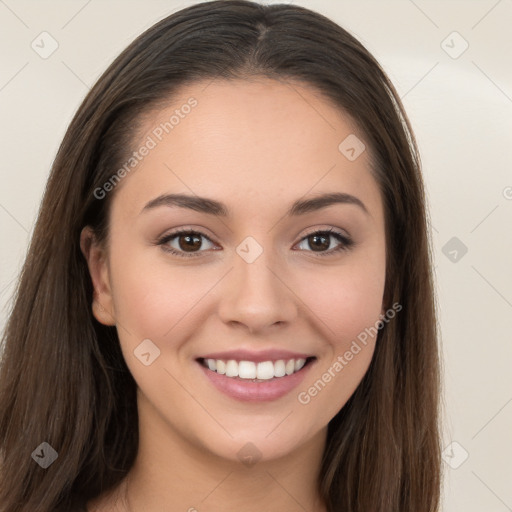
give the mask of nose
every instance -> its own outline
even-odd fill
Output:
[[[226,325],[244,328],[251,334],[263,333],[267,330],[279,325],[283,326],[292,322],[298,313],[297,303],[298,299],[291,288],[286,282],[286,277],[274,262],[270,261],[266,254],[265,250],[254,262],[248,263],[236,254],[233,267],[226,277],[225,286],[222,291],[218,312],[221,319]]]

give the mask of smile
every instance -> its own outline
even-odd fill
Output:
[[[207,379],[207,382],[223,394],[240,401],[258,402],[276,400],[288,394],[300,384],[316,361],[316,357],[299,358],[257,361],[228,359],[200,358],[196,360],[199,368]]]
[[[291,359],[287,360],[282,359],[275,361],[268,360],[268,361],[257,362],[242,360],[243,361],[214,359],[200,359],[201,364],[212,371],[230,378],[236,378],[257,381],[264,381],[276,378],[281,378],[287,375],[291,375],[301,370],[305,364],[315,358],[311,357],[306,359],[304,358]]]

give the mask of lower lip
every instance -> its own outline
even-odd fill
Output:
[[[261,382],[253,382],[249,380],[227,377],[209,369],[197,362],[204,374],[217,389],[232,398],[243,401],[257,402],[277,400],[290,392],[301,383],[316,360],[312,360],[299,371],[290,375],[271,379]]]

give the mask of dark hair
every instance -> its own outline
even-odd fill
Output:
[[[168,102],[179,88],[198,80],[261,77],[300,82],[316,89],[355,122],[370,150],[373,174],[379,186],[385,210],[386,242],[385,309],[397,301],[404,309],[380,331],[370,367],[353,395],[329,424],[327,442],[318,485],[330,511],[359,512],[431,512],[439,509],[441,472],[439,411],[440,379],[436,313],[426,207],[417,146],[397,91],[374,58],[353,36],[328,18],[302,7],[291,5],[264,5],[242,0],[200,2],[166,17],[138,37],[114,61],[89,92],[73,118],[54,161],[4,336],[4,351],[0,373],[0,512],[23,512],[65,510],[90,500],[120,483],[133,464],[138,448],[138,421],[135,383],[123,358],[116,329],[97,322],[91,312],[93,286],[79,244],[82,227],[90,224],[101,241],[108,235],[108,214],[114,191],[99,201],[93,192],[109,180],[133,149],[142,116]],[[58,462],[45,470],[35,464],[30,455],[44,441],[58,450]]]

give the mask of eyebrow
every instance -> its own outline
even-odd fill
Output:
[[[181,194],[165,194],[157,197],[146,204],[143,208],[140,213],[157,208],[162,206],[186,208],[203,213],[226,218],[231,216],[230,209],[224,204],[216,200],[193,195]],[[363,202],[358,198],[352,195],[345,193],[338,192],[322,194],[309,199],[295,201],[285,215],[289,217],[298,216],[319,210],[335,204],[350,204],[358,206],[368,215],[370,214]]]

